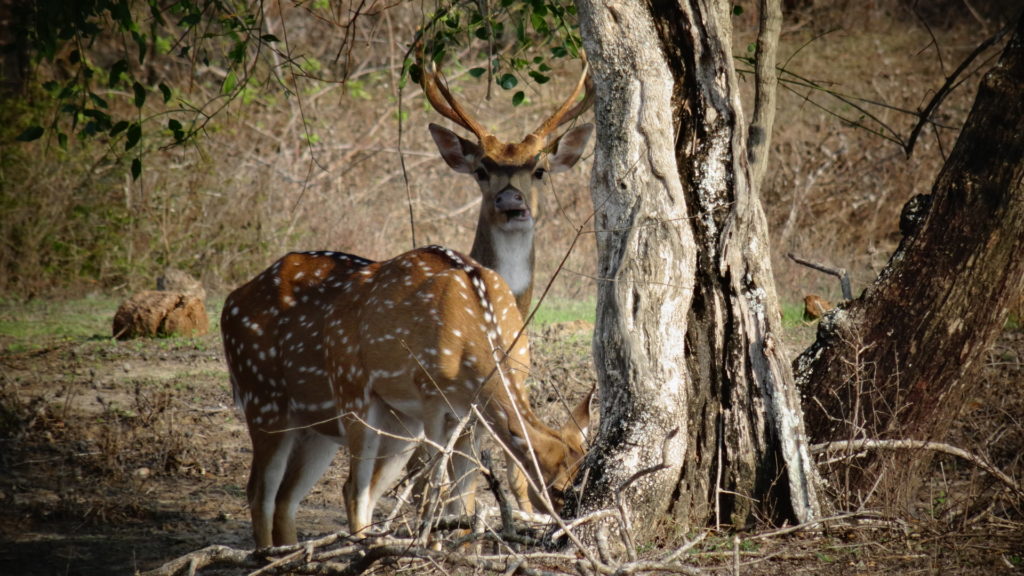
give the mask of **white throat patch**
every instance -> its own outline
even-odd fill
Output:
[[[532,280],[532,273],[530,259],[533,237],[532,231],[512,231],[508,232],[496,228],[492,230],[492,240],[497,261],[494,269],[506,282],[514,294],[518,295],[523,293],[530,285]]]

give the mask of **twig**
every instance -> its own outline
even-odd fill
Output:
[[[792,253],[788,253],[787,256],[797,263],[836,277],[840,280],[841,289],[843,294],[844,300],[849,301],[853,299],[851,286],[848,272],[843,268],[835,268],[819,263],[806,260]]]
[[[1019,484],[1006,474],[981,457],[958,447],[949,444],[931,441],[900,439],[885,440],[875,439],[862,439],[858,440],[836,441],[810,446],[812,454],[826,453],[835,451],[872,449],[881,450],[918,450],[922,449],[951,455],[966,460],[993,476],[1013,491],[1020,497],[1024,498],[1024,491]]]
[[[253,550],[240,550],[220,545],[212,545],[185,555],[166,563],[158,568],[145,572],[140,576],[172,576],[183,573],[187,570],[194,573],[195,570],[217,564],[228,564],[238,566],[253,566],[259,561]]]
[[[968,55],[945,81],[926,106],[918,115],[919,119],[918,123],[914,126],[904,147],[905,154],[909,158],[912,154],[917,139],[924,126],[930,122],[931,116],[935,110],[959,83],[958,78],[973,61],[991,46],[1000,41],[1012,27],[1008,25],[978,45],[972,53]]]
[[[511,505],[505,493],[501,488],[501,483],[493,472],[493,461],[489,451],[484,451],[481,455],[481,460],[483,467],[482,472],[489,489],[496,499],[499,508],[502,528],[501,535],[510,535],[516,533],[514,527],[512,519],[512,510]]]

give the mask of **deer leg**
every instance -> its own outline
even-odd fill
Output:
[[[409,440],[422,434],[422,423],[414,419],[404,421],[394,414],[386,404],[377,400],[371,402],[365,418],[366,425],[359,423],[351,424],[346,428],[350,439],[350,474],[345,486],[346,505],[349,517],[350,531],[354,534],[364,530],[371,525],[373,512],[380,497],[398,481],[416,446]]]
[[[451,460],[453,491],[446,507],[446,515],[472,515],[475,511],[475,505],[476,485],[478,477],[477,465],[479,452],[479,439],[472,429],[464,430],[456,442]]]
[[[506,476],[510,489],[514,496],[520,509],[525,512],[530,513],[534,512],[532,504],[529,498],[529,485],[526,476],[512,455],[505,454],[506,468]]]
[[[274,525],[277,514],[275,508],[279,488],[289,465],[290,454],[294,445],[296,433],[290,432],[270,434],[259,431],[256,426],[249,425],[252,431],[253,455],[247,490],[255,541],[257,548],[267,547],[279,543],[274,541]]]
[[[338,444],[329,438],[317,433],[307,431],[302,434],[295,443],[290,456],[286,473],[278,490],[274,511],[274,529],[273,533],[275,545],[293,544],[297,542],[297,533],[295,525],[296,512],[299,504],[329,467],[338,448]]]

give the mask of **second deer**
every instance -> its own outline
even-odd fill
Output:
[[[464,109],[434,72],[424,69],[422,77],[423,89],[431,104],[438,113],[474,134],[476,141],[468,140],[441,126],[430,124],[429,129],[441,155],[455,172],[474,175],[482,196],[480,212],[470,256],[483,265],[496,271],[506,280],[516,297],[517,307],[524,318],[528,316],[535,279],[535,220],[539,214],[538,190],[548,175],[568,171],[578,162],[593,131],[593,124],[587,123],[570,129],[560,136],[553,137],[553,133],[561,126],[575,119],[588,108],[592,97],[586,66],[573,92],[555,112],[518,143],[506,142],[499,139]],[[577,102],[585,86],[587,90],[585,97]]]

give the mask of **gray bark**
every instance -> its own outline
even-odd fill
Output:
[[[578,6],[585,45],[597,88],[596,112],[598,131],[592,192],[597,214],[600,283],[594,349],[602,398],[601,426],[588,468],[589,483],[581,504],[583,512],[609,506],[626,481],[642,470],[661,465],[659,470],[643,476],[623,493],[632,514],[642,514],[646,531],[659,530],[654,518],[671,519],[671,525],[686,530],[712,522],[742,526],[752,520],[756,502],[761,513],[792,521],[806,521],[818,515],[812,463],[806,445],[798,399],[780,337],[781,321],[771,273],[767,229],[749,164],[747,139],[730,49],[729,4],[723,1],[636,2],[614,3],[580,0]]]
[[[592,469],[597,470],[586,493],[603,495],[592,503],[601,508],[636,471],[663,463],[667,468],[639,479],[628,491],[627,502],[637,510],[662,510],[670,500],[689,447],[685,337],[695,275],[695,240],[689,222],[690,214],[674,155],[676,127],[672,109],[675,80],[660,50],[647,48],[661,44],[645,5],[628,1],[611,7],[599,2],[578,2],[585,37],[594,40],[585,44],[597,88],[595,111],[599,126],[592,186],[599,254],[599,283],[594,353],[601,389],[601,426]]]

